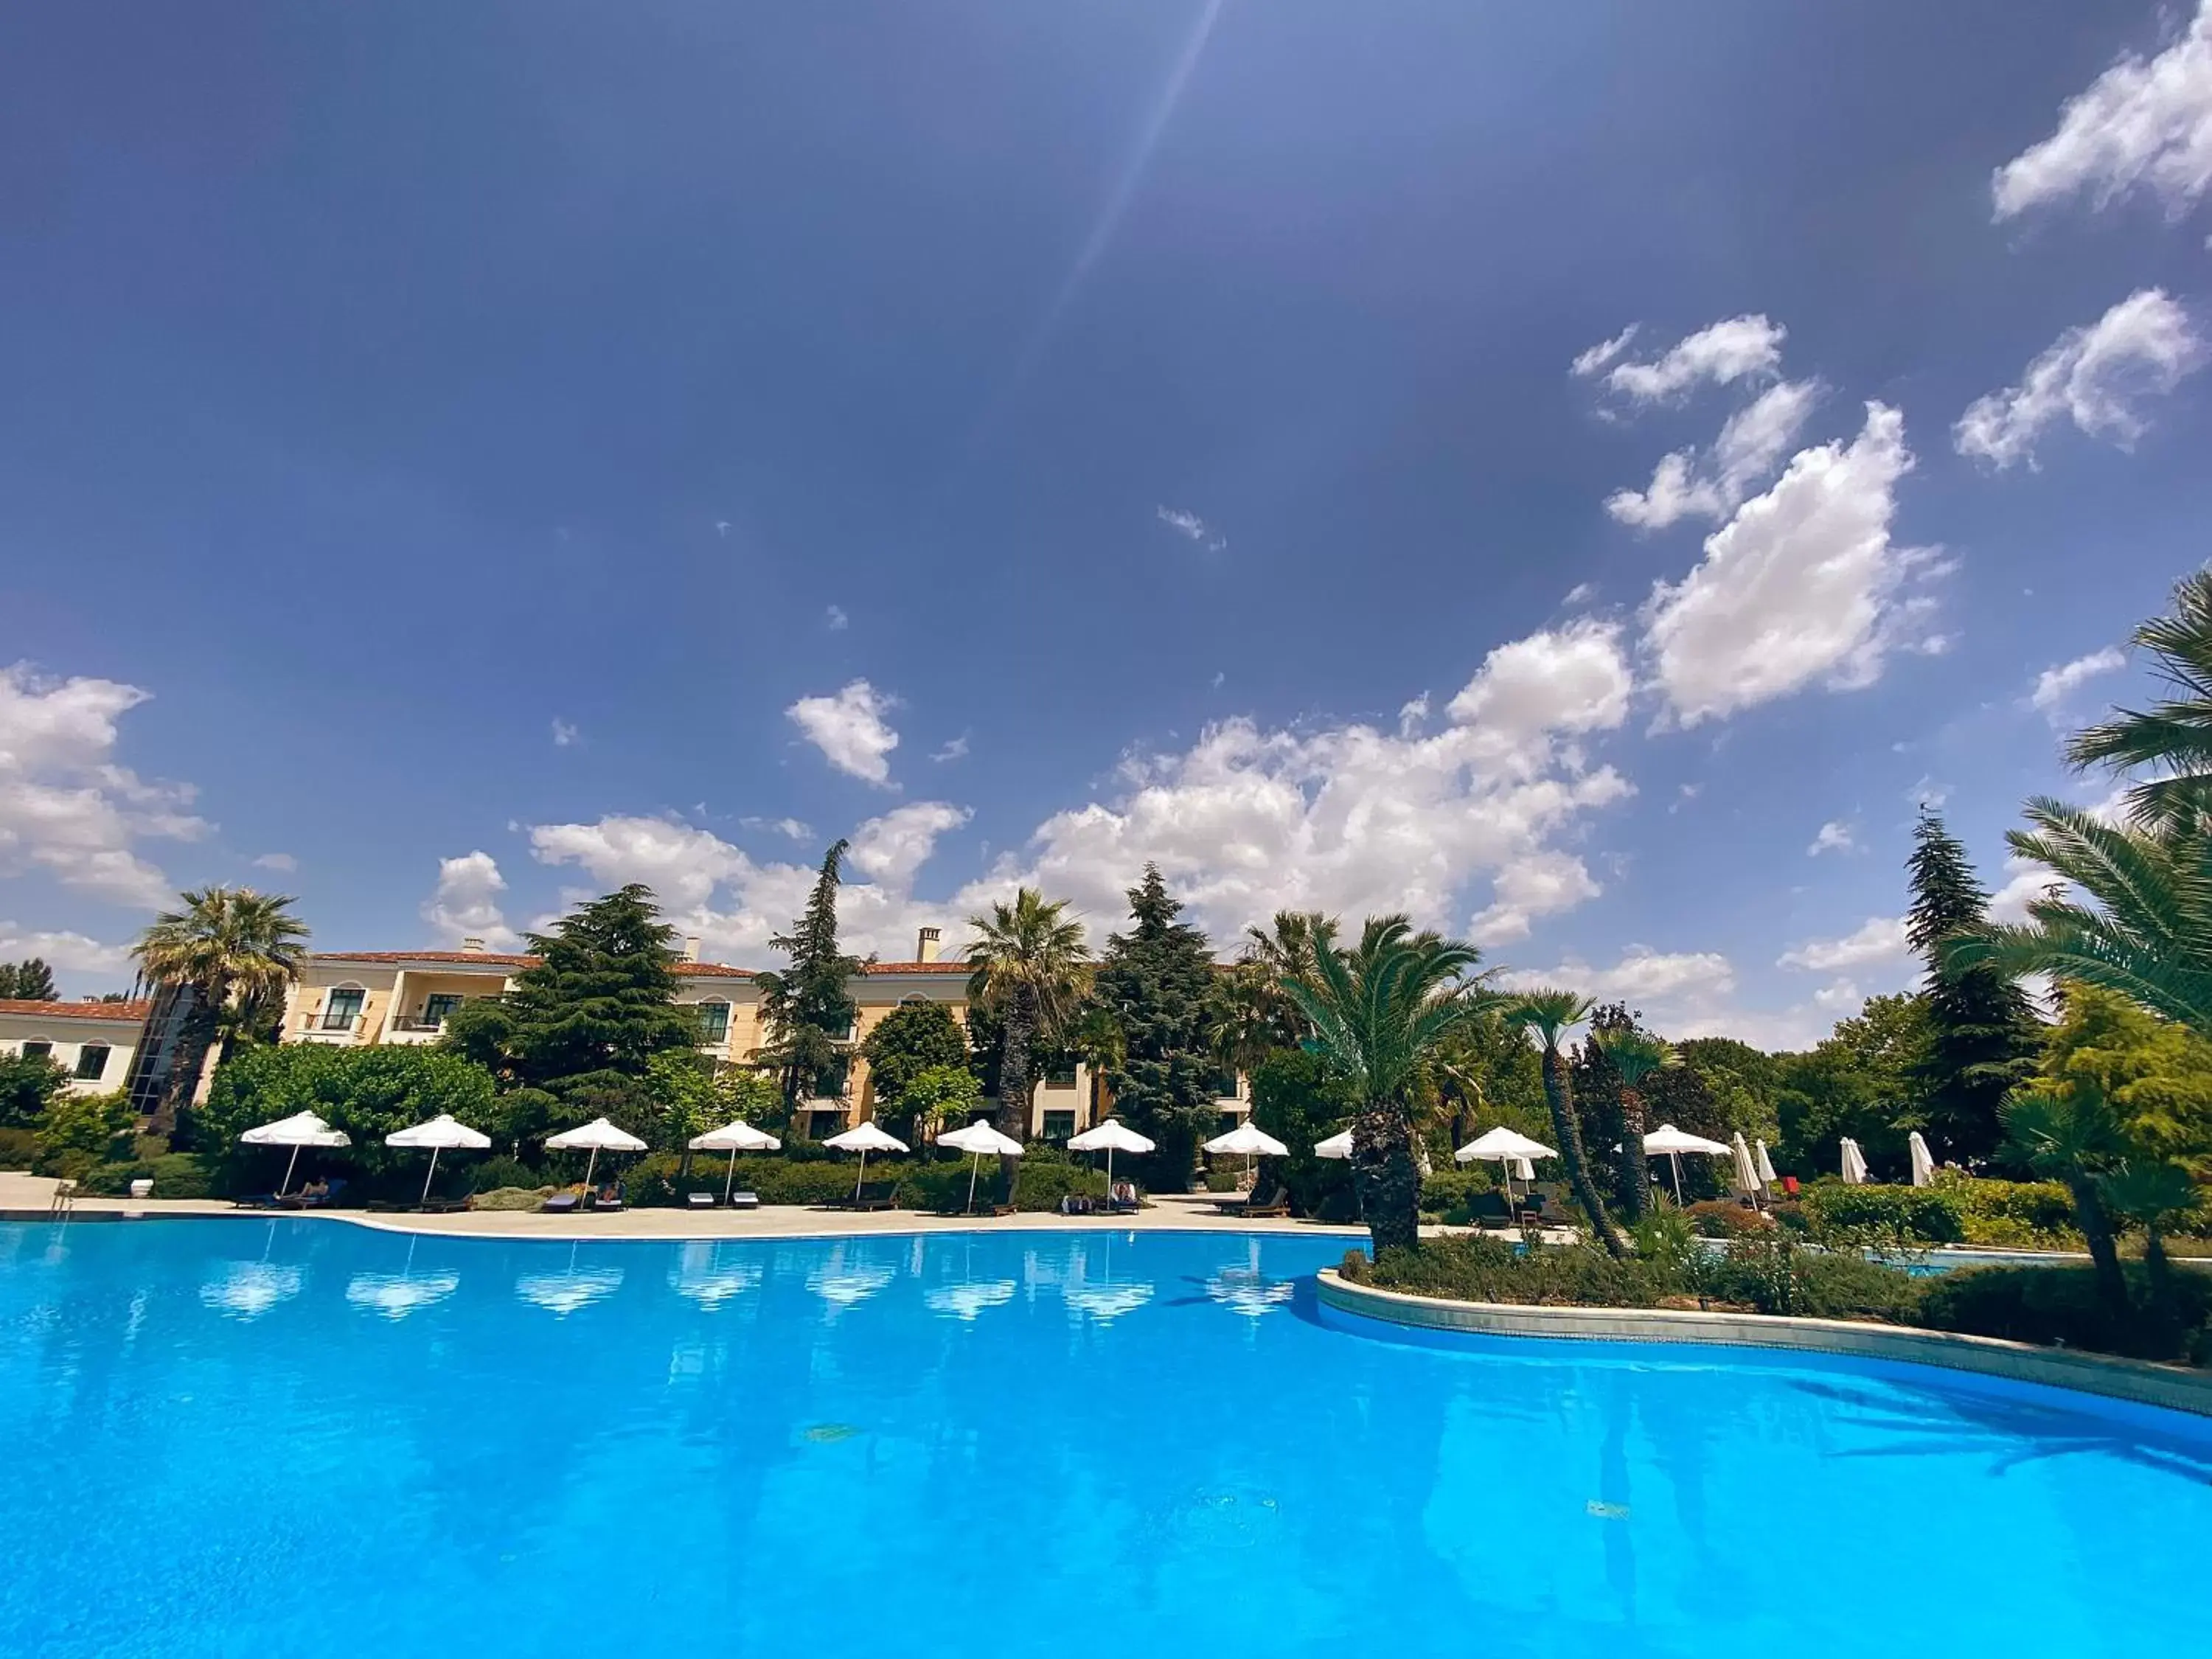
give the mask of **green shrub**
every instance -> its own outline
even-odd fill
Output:
[[[741,1157],[737,1160],[735,1188],[756,1193],[763,1205],[826,1206],[849,1200],[860,1175],[857,1164],[849,1155],[836,1161],[777,1156]],[[945,1213],[959,1212],[968,1202],[970,1160],[916,1157],[870,1161],[866,1173],[868,1182],[894,1182],[896,1207]],[[679,1176],[680,1159],[676,1154],[654,1154],[610,1172],[610,1178],[621,1180],[629,1203],[647,1206],[683,1206],[694,1190],[720,1194],[730,1173],[727,1156],[695,1155],[690,1176]],[[1043,1148],[1035,1148],[1018,1164],[1013,1203],[1023,1211],[1053,1212],[1070,1193],[1103,1199],[1107,1189],[1103,1174],[1076,1165]],[[983,1210],[1001,1200],[1004,1188],[994,1160],[986,1158],[975,1184],[975,1206]]]
[[[1965,1242],[1994,1248],[2081,1249],[2084,1244],[2076,1226],[2070,1195],[2063,1183],[2056,1182],[2010,1182],[1971,1177],[1949,1170],[1939,1172],[1935,1188],[1957,1207],[1962,1218]]]
[[[1205,1176],[1205,1189],[1211,1194],[1229,1194],[1237,1190],[1242,1180],[1242,1170],[1222,1167],[1209,1170]]]
[[[0,1127],[25,1127],[35,1126],[53,1099],[64,1092],[70,1073],[49,1057],[19,1054],[0,1054]]]
[[[1764,1234],[1747,1233],[1732,1241],[1724,1256],[1705,1264],[1699,1287],[1705,1295],[1723,1302],[1749,1306],[1760,1313],[1813,1317],[1875,1319],[1900,1323],[1914,1322],[1921,1283],[1901,1269],[1868,1261],[1855,1251],[1808,1250],[1796,1245],[1787,1232],[1776,1228]]]
[[[1429,1239],[1413,1249],[1396,1247],[1383,1251],[1372,1271],[1371,1282],[1388,1289],[1468,1300],[1533,1304],[1650,1308],[1681,1291],[1658,1265],[1637,1259],[1618,1261],[1595,1246],[1544,1247],[1523,1253],[1502,1239],[1464,1235]]]
[[[36,1134],[33,1129],[25,1127],[0,1127],[0,1170],[23,1170],[31,1169],[36,1149]]]
[[[1470,1202],[1474,1194],[1492,1190],[1496,1184],[1486,1168],[1437,1170],[1422,1180],[1419,1206],[1423,1213],[1465,1221],[1470,1213]]]
[[[1748,1208],[1732,1200],[1707,1200],[1689,1205],[1684,1212],[1698,1237],[1725,1240],[1743,1233],[1764,1231],[1777,1224],[1756,1209]]]
[[[2138,1263],[2126,1267],[2131,1306],[2116,1310],[2100,1299],[2091,1266],[1995,1267],[1947,1273],[1927,1280],[1920,1303],[1920,1322],[1929,1328],[2045,1345],[2054,1344],[2158,1360],[2212,1364],[2212,1274],[2182,1268],[2171,1274],[2170,1302],[2154,1312],[2147,1275]]]
[[[152,1196],[161,1199],[204,1199],[215,1194],[216,1180],[212,1161],[193,1153],[164,1153],[154,1158],[104,1164],[91,1170],[82,1180],[83,1189],[91,1194],[127,1197],[132,1181],[149,1178],[153,1182]]]
[[[193,1115],[196,1142],[210,1153],[222,1153],[248,1128],[308,1109],[352,1137],[352,1146],[331,1159],[367,1176],[395,1171],[394,1189],[404,1184],[396,1173],[412,1166],[419,1188],[422,1153],[386,1146],[386,1135],[443,1112],[485,1133],[499,1133],[506,1127],[493,1079],[484,1068],[457,1054],[428,1047],[398,1044],[345,1047],[307,1043],[251,1046],[230,1054],[216,1071],[208,1100]]]
[[[1819,1243],[1841,1250],[1866,1247],[1885,1251],[1908,1251],[1932,1244],[1960,1243],[1966,1237],[1960,1206],[1946,1189],[1881,1184],[1854,1185],[1822,1180],[1805,1188],[1802,1200],[1811,1237]]]
[[[82,1181],[84,1172],[118,1152],[128,1153],[132,1116],[125,1097],[119,1091],[97,1094],[62,1093],[51,1099],[37,1126],[33,1167],[40,1173]]]
[[[477,1194],[502,1188],[533,1189],[550,1184],[550,1177],[511,1156],[495,1154],[476,1158],[464,1154],[441,1159],[441,1174],[451,1166],[465,1177],[467,1192]]]

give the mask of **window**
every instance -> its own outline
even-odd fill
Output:
[[[73,1075],[76,1080],[91,1081],[100,1079],[106,1071],[111,1051],[108,1044],[88,1043],[81,1047]]]
[[[1218,1133],[1225,1134],[1232,1132],[1240,1126],[1241,1119],[1238,1114],[1224,1112],[1218,1115]]]
[[[21,1053],[24,1058],[51,1058],[52,1047],[52,1042],[44,1040],[26,1041],[21,1047]]]
[[[841,1132],[844,1127],[845,1114],[841,1110],[815,1110],[809,1113],[810,1121],[810,1138],[818,1140],[826,1139]]]
[[[1072,1110],[1047,1110],[1042,1115],[1042,1139],[1054,1141],[1065,1140],[1074,1133],[1075,1113]]]
[[[426,1025],[434,1029],[441,1027],[447,1017],[460,1006],[464,1000],[461,995],[453,994],[432,994],[426,999],[423,1019]]]
[[[1076,1084],[1076,1063],[1071,1060],[1063,1065],[1054,1065],[1048,1068],[1044,1080],[1045,1087],[1057,1089],[1073,1088]]]
[[[727,1041],[732,1005],[723,1001],[708,1001],[698,1005],[699,1042],[708,1045],[719,1045]]]
[[[350,1030],[360,1017],[365,998],[365,991],[358,988],[333,988],[327,996],[321,1029],[327,1030]]]

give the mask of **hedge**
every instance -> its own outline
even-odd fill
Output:
[[[36,1132],[28,1127],[0,1127],[0,1170],[22,1170],[31,1169],[36,1146]]]
[[[1995,1267],[1948,1273],[1925,1281],[1919,1322],[1935,1328],[2046,1345],[2052,1343],[2151,1359],[2212,1365],[2212,1273],[2178,1267],[2171,1274],[2169,1304],[2154,1310],[2148,1276],[2139,1263],[2125,1264],[2132,1306],[2114,1310],[2099,1296],[2093,1267]]]
[[[739,1157],[736,1165],[735,1188],[756,1193],[763,1205],[831,1206],[850,1199],[859,1176],[858,1162],[849,1158],[833,1162],[770,1157]],[[730,1172],[727,1156],[694,1155],[689,1176],[679,1176],[681,1159],[677,1154],[653,1154],[605,1173],[621,1182],[629,1204],[647,1206],[682,1206],[694,1190],[720,1194]],[[895,1206],[902,1208],[956,1213],[967,1203],[970,1170],[969,1159],[954,1162],[890,1158],[868,1164],[868,1182],[893,1182]],[[1103,1175],[1033,1152],[1018,1164],[1014,1202],[1021,1211],[1053,1212],[1070,1193],[1101,1199],[1107,1194]],[[994,1160],[986,1159],[975,1187],[975,1204],[984,1209],[999,1200],[1004,1188]]]
[[[1860,1243],[1904,1247],[1965,1242],[1966,1234],[1960,1205],[1948,1189],[1882,1184],[1854,1185],[1823,1180],[1803,1188],[1801,1202],[1813,1238],[1842,1247]]]
[[[216,1187],[210,1161],[192,1153],[166,1153],[149,1159],[104,1164],[93,1168],[82,1179],[82,1190],[91,1194],[128,1196],[132,1181],[147,1178],[153,1182],[152,1196],[162,1199],[202,1199],[212,1196]]]

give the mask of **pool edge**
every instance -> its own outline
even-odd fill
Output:
[[[1338,1313],[1418,1329],[1482,1335],[1601,1341],[1761,1347],[1923,1364],[2053,1387],[2212,1418],[2212,1375],[2173,1366],[1979,1336],[1833,1320],[1698,1310],[1565,1307],[1463,1302],[1352,1285],[1335,1269],[1324,1268],[1317,1275],[1319,1301]]]

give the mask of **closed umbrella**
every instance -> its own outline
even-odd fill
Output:
[[[1557,1151],[1500,1124],[1455,1152],[1455,1161],[1466,1164],[1478,1159],[1499,1162],[1505,1177],[1509,1205],[1512,1198],[1511,1182],[1516,1173],[1533,1182],[1534,1171],[1530,1158],[1557,1157]]]
[[[419,1202],[426,1203],[440,1153],[443,1150],[488,1150],[492,1144],[489,1136],[459,1122],[449,1114],[441,1114],[430,1120],[393,1133],[386,1138],[386,1144],[392,1148],[428,1149],[432,1154]]]
[[[1683,1132],[1672,1124],[1663,1124],[1644,1137],[1646,1155],[1662,1153],[1669,1157],[1678,1206],[1682,1202],[1679,1158],[1684,1153],[1698,1153],[1717,1156],[1730,1156],[1733,1151],[1729,1145]]]
[[[1000,1133],[988,1122],[980,1121],[964,1128],[939,1135],[936,1144],[972,1154],[971,1177],[966,1208],[971,1212],[981,1157],[988,1155],[1020,1158],[1025,1150],[1023,1144]]]
[[[620,1129],[603,1116],[582,1126],[547,1138],[544,1145],[550,1150],[589,1150],[585,1187],[589,1189],[595,1170],[597,1157],[601,1151],[641,1152],[647,1150],[647,1142]]]
[[[1069,1139],[1068,1149],[1081,1152],[1104,1151],[1107,1154],[1107,1176],[1110,1197],[1113,1188],[1112,1171],[1114,1153],[1118,1151],[1146,1154],[1154,1150],[1154,1142],[1124,1126],[1118,1119],[1110,1118]]]
[[[1739,1130],[1733,1134],[1730,1143],[1737,1184],[1742,1191],[1756,1200],[1760,1188],[1755,1159],[1743,1134]]]
[[[1778,1176],[1771,1159],[1766,1145],[1762,1138],[1754,1142],[1756,1171],[1763,1186],[1771,1189],[1777,1181]]]
[[[242,1144],[258,1146],[280,1146],[291,1147],[291,1155],[276,1196],[283,1197],[295,1171],[300,1151],[304,1147],[333,1148],[350,1146],[349,1137],[310,1111],[303,1111],[291,1116],[244,1131],[239,1138]]]
[[[857,1203],[865,1178],[866,1158],[870,1152],[905,1153],[909,1150],[906,1144],[890,1135],[870,1120],[823,1141],[823,1146],[840,1150],[854,1150],[860,1153],[860,1160],[854,1198]]]
[[[1320,1158],[1336,1160],[1349,1160],[1352,1152],[1352,1132],[1348,1128],[1315,1144],[1313,1149],[1314,1154]]]
[[[1205,1143],[1204,1150],[1210,1154],[1244,1156],[1249,1175],[1253,1158],[1257,1156],[1286,1156],[1288,1152],[1287,1146],[1262,1131],[1248,1119],[1235,1129]]]
[[[1924,1187],[1931,1184],[1935,1170],[1935,1162],[1929,1149],[1922,1134],[1917,1130],[1910,1133],[1908,1145],[1911,1164],[1911,1184],[1916,1187]]]
[[[781,1139],[750,1125],[741,1119],[691,1139],[688,1144],[693,1151],[726,1151],[730,1154],[728,1172],[726,1177],[725,1206],[728,1205],[733,1186],[735,1157],[741,1152],[764,1152],[780,1150]]]
[[[1865,1184],[1869,1177],[1869,1170],[1862,1151],[1856,1140],[1849,1137],[1842,1137],[1839,1143],[1839,1163],[1842,1179],[1847,1184]]]

